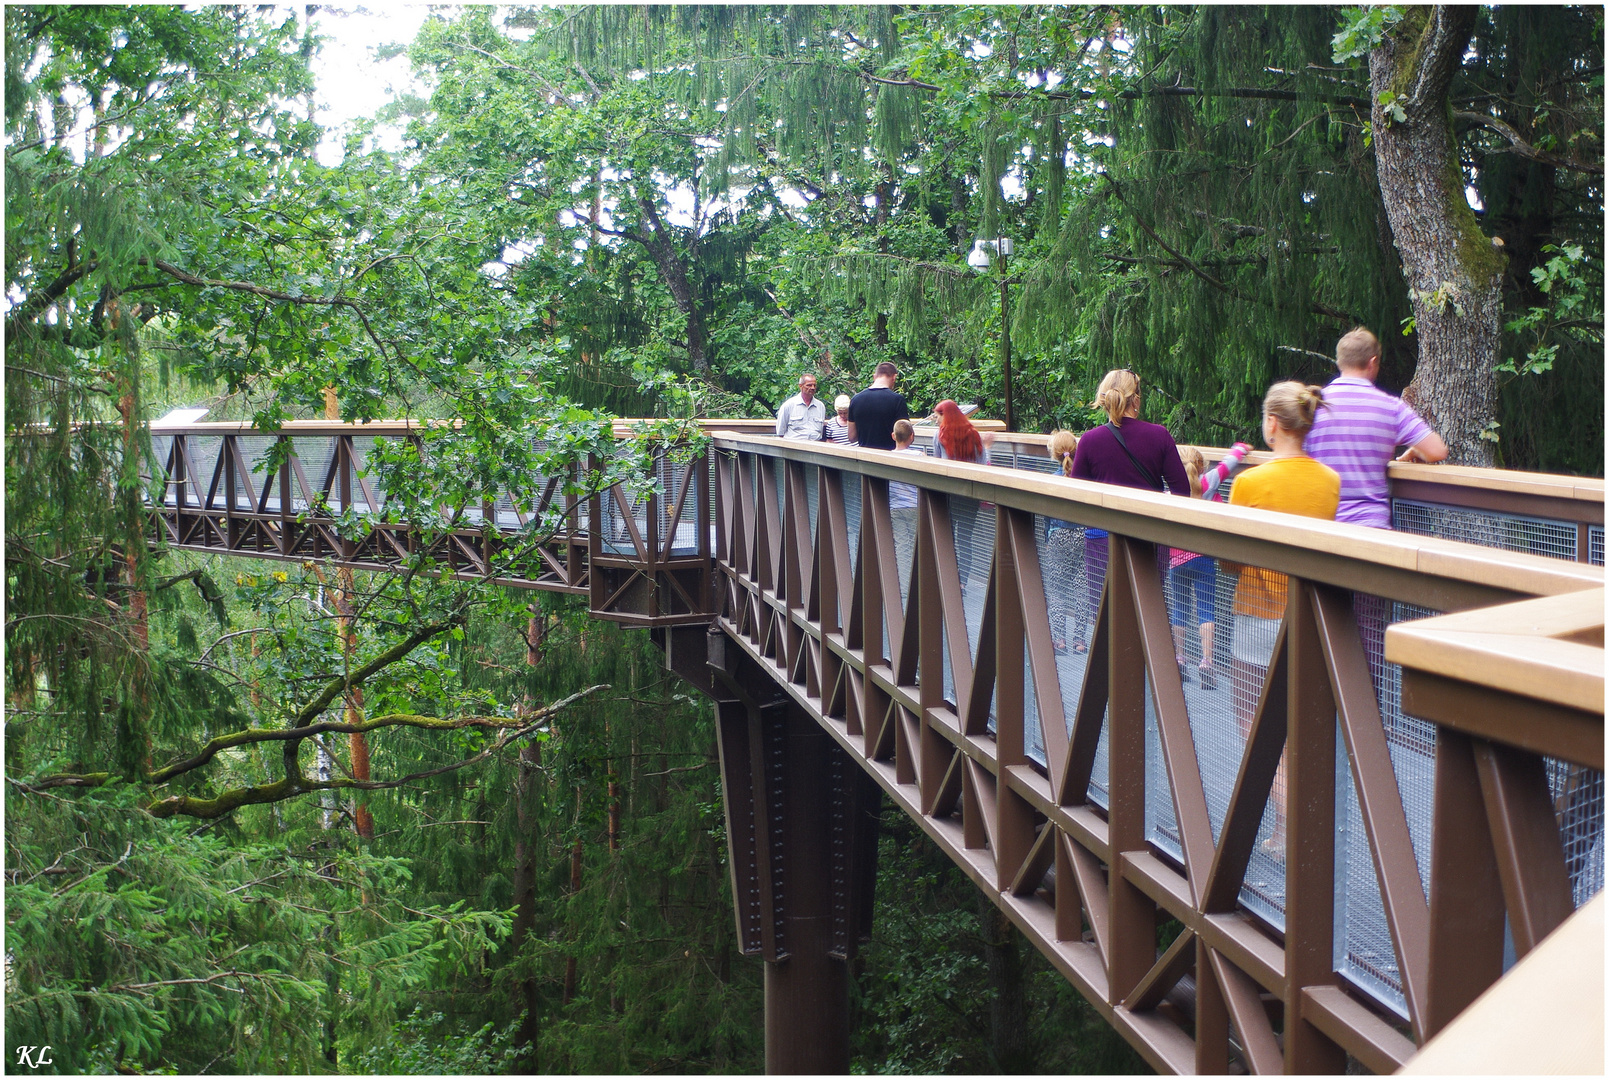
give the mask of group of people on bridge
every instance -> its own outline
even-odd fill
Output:
[[[1359,326],[1341,337],[1336,347],[1337,376],[1324,387],[1283,380],[1268,388],[1263,404],[1262,436],[1273,458],[1252,468],[1242,467],[1250,446],[1237,442],[1223,459],[1209,468],[1199,449],[1177,445],[1165,426],[1141,420],[1141,379],[1126,368],[1107,372],[1095,399],[1109,421],[1079,436],[1065,429],[1051,432],[1048,448],[1061,476],[1222,502],[1226,488],[1230,504],[1378,528],[1391,528],[1387,466],[1391,460],[1437,462],[1447,458],[1448,446],[1409,405],[1375,386],[1380,369],[1381,344],[1372,332]],[[1249,727],[1272,654],[1286,601],[1286,576],[1257,567],[1223,563],[1187,550],[1160,548],[1157,561],[1167,588],[1176,656],[1182,681],[1190,683],[1186,656],[1189,625],[1194,622],[1200,645],[1195,677],[1204,692],[1218,688],[1214,651],[1218,569],[1235,577],[1230,640],[1230,696],[1237,721]],[[777,414],[778,437],[824,441],[920,456],[906,399],[897,390],[898,368],[886,362],[877,366],[871,386],[854,396],[838,396],[830,418],[813,373],[800,377],[799,393],[783,403]],[[1059,655],[1086,652],[1085,629],[1098,607],[1107,563],[1107,533],[1066,521],[1046,520],[1046,554],[1053,646]],[[941,458],[988,464],[992,434],[978,431],[954,400],[944,400],[933,409],[938,427],[932,451]],[[906,566],[913,541],[917,488],[891,481],[889,495],[900,565]],[[1355,609],[1366,650],[1378,659],[1388,616],[1384,602],[1359,594]],[[970,536],[972,522],[957,522]]]

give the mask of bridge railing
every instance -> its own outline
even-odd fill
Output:
[[[1431,616],[1602,587],[1602,569],[1581,563],[1036,475],[1049,469],[997,468],[716,433],[716,549],[722,627],[840,742],[1159,1069],[1225,1071],[1233,1056],[1252,1071],[1342,1071],[1348,1055],[1377,1072],[1397,1067],[1503,971],[1502,918],[1493,937],[1490,881],[1470,877],[1493,865],[1518,955],[1603,884],[1601,637],[1597,710],[1511,694],[1512,722],[1480,733],[1475,788],[1448,763],[1467,733],[1414,709],[1416,681],[1384,655],[1386,628]],[[1566,509],[1601,527],[1601,483],[1566,496],[1509,479],[1505,508],[1491,507],[1471,476],[1446,470],[1454,496],[1436,504],[1437,469],[1394,468],[1416,501],[1487,514]],[[1000,439],[993,452],[1032,462],[1034,439]],[[1471,890],[1485,890],[1476,925],[1460,918]],[[1527,724],[1550,709],[1569,714],[1569,725]]]

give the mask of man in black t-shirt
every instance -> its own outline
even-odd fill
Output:
[[[895,450],[892,428],[897,420],[910,419],[906,399],[894,389],[899,377],[898,368],[892,362],[883,362],[876,367],[871,387],[860,392],[851,399],[848,414],[849,435],[851,442],[858,442],[861,447]]]

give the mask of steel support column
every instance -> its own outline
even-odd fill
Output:
[[[826,797],[832,781],[830,756],[836,749],[829,735],[799,709],[787,707],[782,799],[783,841],[781,855],[788,867],[788,901],[783,913],[787,958],[765,963],[765,1061],[769,1074],[848,1074],[849,1064],[848,964],[834,956],[831,829],[831,800]]]

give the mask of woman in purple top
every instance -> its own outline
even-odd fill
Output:
[[[1192,490],[1175,442],[1164,426],[1139,420],[1141,402],[1139,378],[1129,370],[1110,370],[1098,386],[1097,403],[1109,416],[1109,423],[1092,429],[1079,440],[1070,477],[1161,492],[1165,483],[1168,492],[1189,499]],[[1087,529],[1085,554],[1086,584],[1090,613],[1098,610],[1107,561],[1107,535],[1103,530]]]

